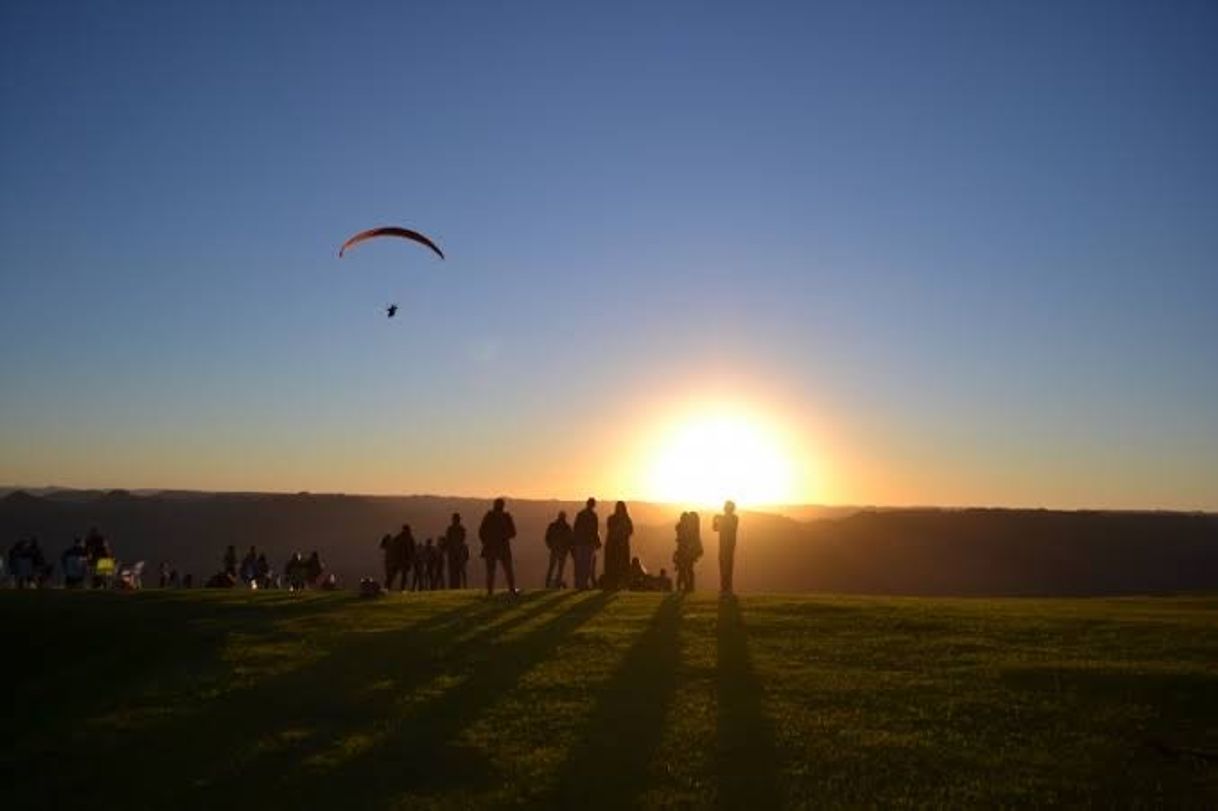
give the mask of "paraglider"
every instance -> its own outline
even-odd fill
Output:
[[[431,240],[419,232],[404,228],[392,226],[384,226],[366,230],[356,234],[344,242],[340,248],[338,256],[342,257],[347,249],[370,239],[386,236],[398,237],[416,242],[430,249],[442,259],[446,258],[440,248]]]
[[[441,259],[445,258],[443,253],[439,247],[425,235],[409,229],[393,226],[383,226],[366,230],[358,233],[346,240],[339,249],[338,256],[342,258],[346,250],[365,241],[383,236],[388,237],[395,237],[412,241],[424,246],[434,252]],[[396,303],[391,303],[385,307],[386,318],[393,319],[396,315],[400,306]]]

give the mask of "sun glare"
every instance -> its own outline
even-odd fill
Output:
[[[705,507],[719,506],[726,499],[732,499],[741,505],[796,503],[794,465],[777,432],[762,421],[746,413],[731,411],[717,411],[688,417],[677,422],[662,434],[657,444],[650,472],[649,497],[655,500],[681,505]]]

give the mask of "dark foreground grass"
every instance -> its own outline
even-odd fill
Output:
[[[0,687],[10,708],[0,751],[0,808],[486,807],[497,806],[606,807],[1040,806],[1051,805],[1218,807],[1218,597],[1091,600],[928,600],[806,596],[741,598],[545,593],[489,601],[469,592],[360,601],[352,595],[175,592],[134,594],[0,593],[5,655]]]

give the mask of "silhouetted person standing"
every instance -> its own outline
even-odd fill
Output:
[[[461,517],[459,513],[453,513],[451,522],[443,537],[442,545],[447,561],[449,588],[454,589],[463,588],[465,584],[465,564],[468,557],[468,549],[466,545],[466,529],[461,522]]]
[[[245,582],[247,586],[251,583],[256,580],[257,575],[256,571],[257,567],[257,554],[255,546],[251,546],[246,555],[242,560],[240,570],[240,579]]]
[[[223,571],[235,579],[237,575],[238,558],[236,550],[234,545],[229,545],[226,550],[223,559]]]
[[[566,511],[559,511],[557,518],[547,527],[545,542],[549,552],[549,560],[545,582],[546,588],[556,588],[561,587],[566,560],[572,546],[572,529],[567,520]]]
[[[633,525],[624,502],[618,500],[613,514],[606,521],[606,538],[604,546],[604,568],[602,583],[605,589],[619,589],[629,586],[631,565],[630,540],[633,533]]]
[[[677,591],[693,592],[695,586],[694,565],[703,553],[700,537],[700,521],[696,512],[684,512],[681,516],[676,528],[676,549],[673,558],[677,571]]]
[[[577,514],[573,527],[572,540],[575,585],[577,589],[587,589],[592,585],[593,571],[593,555],[600,545],[599,528],[599,519],[595,510],[596,504],[595,498],[588,498],[584,509]]]
[[[425,590],[435,590],[440,587],[442,559],[438,547],[433,545],[432,539],[428,538],[424,548]]]
[[[719,535],[719,558],[721,585],[721,593],[727,595],[733,594],[733,576],[735,551],[739,519],[735,512],[736,507],[733,501],[727,500],[724,505],[724,513],[713,517],[713,528]]]
[[[516,529],[511,514],[505,511],[505,501],[501,498],[494,500],[493,509],[486,513],[479,528],[479,538],[482,544],[482,556],[486,562],[488,596],[493,594],[496,564],[501,564],[504,570],[510,594],[518,594],[515,584],[510,544],[511,539],[516,536]]]
[[[312,588],[320,585],[320,581],[324,572],[324,565],[321,560],[318,551],[314,550],[308,559],[305,564],[305,573],[307,580],[308,587]]]
[[[407,582],[409,563],[408,555],[413,553],[414,542],[412,533],[408,524],[403,524],[400,532],[395,536],[386,535],[382,538],[380,546],[383,552],[385,573],[385,585],[386,591],[392,589],[395,579],[399,579],[399,590],[404,591],[407,586]]]
[[[425,542],[414,546],[410,564],[412,569],[411,586],[412,590],[416,591],[420,591],[424,589],[426,580],[425,574],[426,560],[426,547],[432,543],[429,537]]]

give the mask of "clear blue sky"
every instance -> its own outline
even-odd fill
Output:
[[[808,501],[1218,508],[1218,6],[1211,2],[645,4],[499,3],[8,3],[0,10],[0,482],[578,496],[612,486],[635,496],[623,457],[641,453],[630,429],[669,401],[742,397],[803,437],[821,472]],[[334,252],[346,234],[382,222],[415,226],[433,236],[451,257],[443,264],[404,244],[368,244],[339,262]],[[394,322],[378,312],[390,300],[404,308]]]

